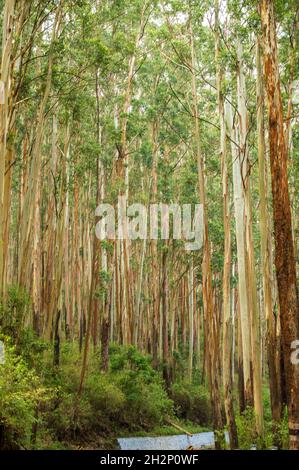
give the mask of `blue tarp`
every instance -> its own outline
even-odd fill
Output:
[[[214,446],[214,432],[203,432],[191,436],[185,435],[179,435],[155,437],[143,437],[121,438],[117,439],[120,447],[123,450],[185,450],[192,446],[195,450],[206,446],[210,447]]]

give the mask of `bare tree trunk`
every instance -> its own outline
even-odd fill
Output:
[[[272,0],[260,0],[264,56],[264,70],[268,104],[270,157],[272,188],[275,247],[275,263],[279,298],[283,354],[287,393],[290,445],[290,449],[299,449],[299,365],[291,363],[292,343],[299,339],[299,304],[296,279],[296,271],[292,233],[292,225],[287,172],[287,150],[285,140],[283,124],[283,114],[279,72],[274,5]]]
[[[218,381],[218,372],[216,367],[219,351],[218,352],[219,345],[217,342],[217,326],[215,306],[213,300],[212,283],[211,260],[210,246],[208,228],[208,219],[205,188],[204,166],[201,148],[199,122],[199,116],[197,96],[196,75],[196,67],[192,23],[189,19],[191,55],[191,62],[190,66],[192,77],[192,91],[193,105],[194,127],[194,143],[198,172],[198,188],[201,204],[203,205],[204,223],[204,239],[202,268],[203,286],[203,298],[204,308],[208,325],[208,334],[209,334],[207,351],[208,355],[208,371],[211,400],[213,408],[214,422],[215,438],[215,445],[217,449],[221,448],[223,439],[222,433],[223,429],[221,406],[220,385]]]
[[[41,331],[41,269],[40,271],[41,263],[41,216],[40,212],[41,202],[41,176],[39,173],[36,194],[36,199],[35,201],[36,207],[34,215],[33,228],[34,232],[33,237],[33,261],[32,291],[33,311],[33,327],[35,331],[39,334]]]
[[[4,235],[4,214],[6,209],[4,206],[5,170],[6,169],[7,145],[9,126],[10,98],[11,94],[12,66],[11,68],[12,55],[12,45],[14,30],[15,0],[5,0],[2,28],[2,55],[1,62],[0,85],[0,295],[2,294],[4,286],[4,260],[5,256],[4,252],[5,248]]]
[[[276,353],[280,350],[280,346],[277,342],[276,337],[276,321],[273,309],[272,296],[272,287],[273,281],[271,263],[271,237],[269,225],[266,192],[266,180],[264,118],[264,98],[263,81],[260,52],[260,39],[257,38],[256,56],[257,78],[257,120],[258,142],[259,175],[260,215],[261,250],[263,285],[263,303],[266,319],[267,328],[266,335],[266,343],[268,358],[272,415],[275,422],[279,422],[281,417],[281,402],[279,370],[277,370]]]
[[[220,120],[220,128],[221,130],[220,141],[222,179],[223,209],[224,233],[224,257],[223,280],[223,375],[224,403],[227,423],[228,427],[230,447],[233,449],[238,447],[238,440],[233,403],[232,361],[233,363],[232,348],[232,342],[233,338],[232,331],[231,290],[230,282],[231,274],[231,246],[230,223],[231,218],[230,214],[228,176],[228,171],[226,141],[226,132],[224,108],[224,100],[222,88],[222,81],[223,75],[220,63],[220,47],[219,24],[219,1],[215,0],[215,54],[217,81],[218,105]]]
[[[244,224],[245,216],[245,207],[242,182],[242,175],[241,158],[238,146],[238,135],[236,127],[236,123],[233,119],[232,108],[229,102],[226,102],[226,118],[229,135],[231,139],[231,148],[233,172],[234,206],[234,212],[236,227],[237,258],[238,268],[238,296],[240,316],[240,321],[239,325],[241,329],[242,347],[243,378],[244,382],[244,393],[246,405],[253,404],[251,385],[250,363],[251,351],[251,345],[250,324],[247,293],[246,259],[245,244],[245,228]]]
[[[109,361],[109,332],[110,326],[108,317],[104,317],[101,324],[101,372],[106,372],[108,371]]]
[[[247,287],[248,313],[250,322],[251,334],[251,357],[253,396],[253,402],[255,413],[256,425],[256,429],[259,436],[263,436],[264,429],[263,420],[262,391],[261,358],[260,349],[259,326],[259,317],[255,267],[255,260],[252,230],[252,213],[251,192],[250,169],[248,146],[249,123],[246,105],[247,98],[245,76],[243,62],[243,50],[239,38],[237,38],[237,56],[238,62],[237,81],[238,109],[241,161],[241,172],[245,206],[245,241],[246,263]]]
[[[193,368],[194,346],[194,324],[195,316],[194,293],[194,275],[193,260],[189,268],[188,277],[189,281],[188,284],[189,306],[189,343],[188,366],[188,373],[189,381],[192,382],[193,372]]]
[[[81,396],[83,389],[84,382],[86,374],[88,359],[89,348],[90,344],[90,340],[92,325],[92,317],[94,297],[96,278],[96,274],[99,269],[99,257],[97,253],[97,246],[99,242],[95,234],[94,235],[93,248],[92,271],[91,283],[89,291],[89,296],[87,310],[87,322],[85,340],[83,353],[83,357],[81,370],[80,381],[78,392],[78,395]]]
[[[151,242],[152,256],[152,294],[153,316],[152,339],[152,344],[153,366],[157,367],[158,365],[159,323],[159,310],[160,306],[159,283],[159,274],[158,255],[157,240],[153,239]],[[152,125],[152,139],[153,165],[152,170],[153,190],[152,203],[157,205],[158,199],[157,173],[158,157],[158,137],[159,129],[158,122],[155,120]]]
[[[146,23],[145,15],[148,4],[144,1],[141,8],[139,26],[136,34],[134,50],[130,58],[126,83],[126,88],[124,96],[124,103],[121,120],[120,131],[121,134],[120,141],[117,145],[118,153],[116,163],[116,173],[120,183],[121,183],[120,196],[123,196],[125,201],[124,210],[127,204],[129,188],[129,159],[127,131],[128,117],[132,100],[133,79],[135,70],[136,56],[141,40],[143,36]],[[130,246],[126,231],[126,227],[122,226],[124,238],[121,241],[121,246],[122,260],[124,268],[124,292],[126,304],[126,329],[126,341],[129,345],[133,340],[134,310],[132,271],[130,265],[130,257],[129,252]]]
[[[39,175],[41,174],[41,145],[42,145],[46,106],[50,93],[52,80],[53,58],[53,46],[57,36],[61,18],[61,8],[60,3],[56,10],[55,20],[52,35],[48,63],[48,68],[44,93],[39,106],[37,117],[36,134],[33,147],[31,164],[29,173],[28,186],[24,201],[21,225],[21,243],[20,250],[19,273],[19,282],[23,285],[27,285],[30,274],[32,263],[30,255],[30,251],[32,247],[33,225],[35,216],[38,188]]]
[[[54,366],[58,367],[60,363],[60,336],[59,332],[60,318],[61,314],[60,310],[58,310],[56,315],[54,329],[54,349],[53,362]]]
[[[71,339],[73,336],[73,318],[71,306],[70,301],[70,279],[69,272],[70,268],[69,259],[69,232],[70,218],[69,199],[70,167],[70,126],[67,122],[66,131],[66,135],[64,152],[65,164],[65,180],[66,184],[65,207],[64,230],[64,287],[65,317],[65,330],[67,339]]]
[[[168,274],[168,266],[167,261],[168,257],[167,254],[168,248],[167,243],[164,247],[162,258],[162,334],[163,366],[163,374],[167,389],[171,388],[170,387],[170,380],[169,357],[169,347],[168,328],[169,306],[169,297]]]

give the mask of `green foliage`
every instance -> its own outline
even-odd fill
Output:
[[[120,413],[124,410],[126,402],[126,398],[123,392],[111,380],[111,376],[95,373],[89,376],[86,381],[86,395],[92,407],[96,412],[99,420],[102,426],[101,420],[108,421],[117,420]]]
[[[140,353],[133,347],[119,347],[112,345],[110,353],[111,366],[108,374],[102,374],[99,370],[100,359],[97,354],[91,354],[89,366],[89,373],[86,378],[82,398],[77,396],[79,384],[81,362],[79,352],[73,344],[64,343],[61,352],[61,368],[50,373],[51,364],[50,357],[47,374],[47,383],[55,386],[58,390],[56,398],[45,411],[45,418],[46,426],[54,440],[80,440],[83,436],[95,433],[99,435],[115,433],[120,433],[124,430],[128,431],[149,430],[162,424],[165,416],[173,415],[173,404],[163,387],[163,383],[158,373],[154,371],[151,365],[151,358]]]
[[[278,447],[284,449],[288,449],[289,443],[288,425],[287,410],[285,410],[284,415],[280,423],[277,423],[272,420],[270,403],[269,398],[269,390],[264,388],[263,393],[264,416],[265,424],[264,435],[263,439],[257,436],[255,425],[255,415],[252,407],[248,407],[243,413],[236,416],[236,421],[239,443],[239,448],[245,450],[250,449],[254,446],[259,449],[266,448],[264,449],[269,449]]]
[[[265,440],[264,444],[266,448],[277,447],[284,449],[288,449],[289,445],[288,418],[287,408],[285,408],[282,419],[279,423],[275,422],[272,418],[271,403],[270,391],[269,387],[263,386],[263,407],[264,411],[265,431]]]
[[[110,346],[110,368],[108,373],[102,374],[99,370],[100,359],[98,353],[90,353],[89,369],[86,379],[82,396],[78,396],[78,391],[82,358],[77,345],[66,342],[61,347],[61,365],[58,370],[52,366],[52,353],[46,343],[40,342],[31,330],[23,330],[23,345],[24,355],[20,356],[9,338],[1,336],[5,343],[5,364],[0,366],[0,448],[64,448],[70,444],[97,436],[112,436],[130,433],[139,435],[163,428],[166,417],[176,418],[205,427],[211,427],[212,417],[208,391],[197,379],[192,383],[183,380],[173,383],[168,397],[160,374],[152,368],[151,357],[140,353],[132,346],[127,347],[114,345]],[[281,424],[272,423],[269,390],[264,386],[263,396],[265,423],[265,433],[263,441],[259,441],[255,429],[255,416],[252,408],[247,408],[244,413],[237,415],[236,420],[240,449],[250,449],[254,445],[258,448],[270,448],[278,445],[283,448],[288,448],[288,424],[286,411]],[[34,348],[35,354],[29,353],[30,347]]]
[[[76,393],[67,393],[64,389],[59,395],[56,401],[45,411],[44,420],[45,418],[46,427],[50,432],[54,440],[62,441],[64,442],[74,440],[79,436],[87,435],[91,431],[94,416],[92,407],[89,402],[85,397],[79,399],[76,395]]]
[[[191,383],[187,381],[173,383],[171,390],[170,395],[174,402],[176,409],[177,416],[183,419],[189,420],[202,426],[210,426],[212,417],[210,401],[208,391],[203,385]]]
[[[0,366],[0,449],[10,449],[27,448],[31,446],[32,426],[37,423],[38,419],[37,409],[45,404],[52,399],[54,393],[54,389],[45,387],[40,378],[34,370],[29,368],[24,360],[16,354],[15,348],[10,345],[9,340],[5,338],[5,363]]]
[[[119,389],[125,399],[122,414],[118,416],[120,423],[131,429],[149,429],[154,426],[161,424],[165,416],[173,414],[173,405],[164,389],[162,380],[158,373],[152,368],[150,356],[145,356],[137,351],[135,347],[131,346],[127,348],[123,347],[112,346],[111,351],[111,366],[110,379]]]
[[[113,345],[110,347],[110,351],[111,359],[110,357],[111,367],[111,371],[120,371],[124,369],[128,369],[134,376],[139,374],[143,375],[145,379],[150,380],[154,378],[156,374],[151,365],[151,356],[146,356],[141,353],[133,346],[126,347],[122,346]]]
[[[157,379],[151,382],[145,381],[143,375],[133,374],[127,371],[115,375],[115,381],[126,397],[126,406],[123,411],[123,415],[119,417],[122,424],[127,428],[132,429],[149,429],[162,423],[165,416],[172,414],[172,403],[162,386],[161,382]]]
[[[276,423],[275,436],[273,436],[273,442],[274,444],[279,443],[280,447],[283,449],[289,449],[289,434],[288,417],[287,408],[285,408],[284,412],[283,417],[280,423]]]
[[[30,307],[30,298],[24,289],[18,286],[9,286],[7,294],[7,298],[4,304],[3,300],[0,304],[0,325],[2,333],[3,333],[17,340],[22,333],[26,313]]]
[[[99,283],[97,291],[95,293],[96,298],[101,299],[99,298],[104,298],[109,286],[110,278],[111,278],[110,274],[106,271],[103,271],[103,270],[99,272]]]
[[[254,412],[252,408],[248,407],[243,413],[236,416],[236,422],[239,444],[239,448],[244,450],[249,449],[256,443],[256,439],[255,420]]]
[[[12,339],[16,347],[16,354],[21,352],[24,360],[31,366],[37,368],[41,365],[41,353],[49,347],[49,346],[44,340],[37,336],[35,332],[30,328],[24,328],[25,315],[31,312],[31,303],[30,298],[26,291],[18,286],[11,286],[8,288],[6,301],[0,304],[0,324],[1,332]]]

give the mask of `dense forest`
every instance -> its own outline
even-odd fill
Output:
[[[216,449],[284,448],[299,449],[299,300],[298,296],[299,184],[299,5],[297,0],[1,0],[0,143],[0,449],[116,449],[116,436],[159,435],[213,430]]]

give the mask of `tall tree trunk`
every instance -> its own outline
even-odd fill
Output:
[[[66,128],[66,136],[64,152],[65,164],[65,180],[66,184],[65,207],[64,230],[64,293],[65,315],[65,330],[67,339],[71,339],[73,336],[73,319],[72,310],[70,302],[70,277],[69,272],[70,268],[69,261],[69,232],[70,218],[69,199],[70,171],[70,125],[71,124],[67,123]]]
[[[168,245],[166,242],[162,256],[162,339],[163,361],[163,374],[167,389],[171,388],[170,387],[170,380],[169,357],[169,349],[168,328],[169,306],[169,297],[168,274],[168,262],[167,264],[168,256]]]
[[[188,285],[189,307],[189,343],[188,366],[188,377],[190,382],[192,382],[193,374],[193,368],[194,346],[194,327],[195,315],[194,292],[194,274],[193,259],[188,272]]]
[[[252,230],[252,213],[251,192],[250,165],[248,147],[249,122],[246,104],[247,99],[246,86],[243,62],[243,50],[239,38],[237,38],[237,55],[238,63],[237,78],[239,130],[240,140],[239,140],[241,156],[241,172],[245,206],[245,240],[246,262],[248,312],[250,321],[251,335],[251,360],[253,388],[253,401],[255,413],[256,424],[256,428],[259,435],[263,437],[263,418],[261,360],[259,330],[259,317],[257,291],[255,268],[255,259]]]
[[[245,218],[245,207],[242,182],[242,172],[241,157],[238,145],[238,135],[236,126],[236,122],[233,117],[231,104],[227,100],[226,105],[226,118],[228,130],[231,141],[231,151],[233,171],[234,208],[236,230],[237,258],[238,274],[238,296],[240,316],[240,323],[242,343],[242,358],[243,368],[244,394],[246,405],[252,405],[253,401],[252,397],[250,365],[251,351],[251,346],[250,323],[247,293],[246,259],[245,242],[245,228],[244,224]]]
[[[190,32],[191,62],[190,66],[192,77],[192,89],[194,125],[194,148],[197,161],[198,179],[198,190],[201,203],[203,207],[204,225],[204,239],[202,269],[203,287],[203,300],[204,308],[208,325],[207,329],[209,334],[207,351],[208,355],[208,367],[209,385],[213,409],[215,438],[215,446],[219,449],[222,445],[223,435],[222,437],[223,426],[221,408],[220,386],[219,382],[218,371],[216,365],[219,360],[219,345],[217,342],[217,328],[216,313],[213,298],[212,283],[211,258],[208,225],[208,219],[205,186],[204,163],[201,148],[199,121],[199,115],[197,95],[195,53],[194,46],[194,42],[191,17],[189,23]]]
[[[224,403],[227,423],[228,427],[230,447],[233,449],[238,447],[238,442],[237,431],[234,412],[233,399],[232,364],[233,360],[232,351],[232,342],[233,338],[232,331],[231,289],[230,283],[231,273],[231,245],[230,222],[231,218],[230,213],[228,175],[227,152],[226,145],[226,132],[224,108],[224,100],[222,86],[223,75],[220,62],[219,6],[218,0],[215,0],[215,54],[217,81],[218,105],[220,121],[220,128],[221,132],[220,139],[221,164],[222,182],[223,206],[224,238],[224,257],[223,280],[223,375]]]
[[[35,216],[37,197],[39,176],[41,173],[41,147],[44,135],[45,112],[50,93],[52,80],[53,58],[53,47],[57,36],[61,18],[61,7],[59,2],[56,12],[51,40],[45,88],[39,107],[37,115],[36,133],[32,153],[32,157],[28,181],[28,186],[24,201],[21,225],[21,240],[19,268],[19,282],[23,285],[27,285],[32,264],[30,253],[32,248],[33,226]]]
[[[275,18],[273,0],[260,0],[260,10],[262,26],[264,57],[264,71],[268,105],[270,158],[272,189],[275,248],[275,262],[280,309],[281,329],[288,409],[290,444],[291,449],[299,449],[299,364],[291,363],[292,342],[299,339],[299,303],[296,279],[296,268],[294,254],[294,247],[292,235],[292,225],[287,172],[287,152],[283,124],[283,112],[280,85]]]
[[[159,314],[160,302],[159,279],[158,249],[157,239],[152,239],[151,243],[152,259],[152,299],[153,311],[152,342],[152,347],[153,363],[154,367],[158,367],[158,356],[159,334]],[[153,188],[152,197],[152,203],[157,205],[158,201],[157,169],[158,161],[158,154],[159,150],[158,143],[158,138],[159,128],[157,120],[154,120],[152,127],[152,152],[153,156],[152,173]]]
[[[279,423],[281,416],[281,402],[279,370],[277,370],[277,366],[276,353],[280,350],[280,346],[277,342],[276,337],[276,321],[274,313],[274,308],[272,300],[272,285],[273,281],[271,263],[271,236],[268,217],[268,213],[266,193],[266,179],[264,117],[264,99],[263,80],[261,63],[260,38],[257,38],[256,55],[257,81],[256,89],[257,95],[257,120],[258,142],[259,179],[260,211],[261,256],[262,262],[263,294],[263,305],[265,313],[267,327],[266,336],[266,343],[268,358],[272,416],[275,422]]]
[[[7,167],[11,154],[9,147],[8,140],[10,128],[10,117],[13,110],[13,104],[11,98],[12,94],[13,66],[13,59],[12,55],[13,49],[13,40],[16,18],[15,19],[16,0],[6,0],[4,4],[2,30],[2,51],[0,75],[0,296],[4,291],[5,264],[7,253],[7,243],[5,243],[5,225],[8,214],[7,202],[5,199],[5,189],[7,177],[5,176]],[[8,175],[10,177],[10,170]]]
[[[136,60],[136,56],[141,40],[143,36],[146,23],[146,11],[148,4],[144,1],[141,8],[139,25],[136,34],[134,50],[130,58],[126,83],[126,87],[120,127],[120,142],[117,144],[118,152],[116,163],[116,172],[121,188],[119,193],[124,199],[124,205],[123,210],[126,210],[126,205],[128,200],[129,188],[129,157],[127,131],[128,117],[132,100],[133,79],[135,70]],[[124,268],[124,289],[126,314],[125,318],[126,320],[126,341],[129,345],[133,340],[134,312],[133,289],[133,284],[132,271],[130,265],[130,243],[126,231],[127,229],[126,224],[122,224],[123,238],[121,241],[121,246],[122,260]]]

